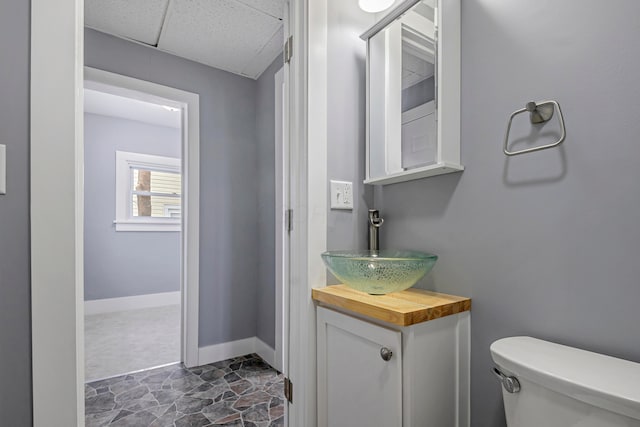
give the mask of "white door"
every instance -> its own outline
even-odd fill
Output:
[[[339,427],[402,426],[402,371],[401,332],[389,329],[351,317],[320,306],[317,311],[318,350],[318,427]],[[389,360],[385,360],[380,352],[386,348],[393,353]]]

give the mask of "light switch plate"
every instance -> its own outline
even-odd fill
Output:
[[[330,205],[331,209],[342,209],[349,210],[353,209],[353,187],[352,182],[330,180],[330,187],[331,201]]]
[[[6,146],[0,144],[0,195],[6,194]]]

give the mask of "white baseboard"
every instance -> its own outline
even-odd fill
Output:
[[[247,354],[256,353],[272,366],[275,367],[275,350],[269,346],[257,337],[252,337],[239,340],[212,345],[204,347],[200,347],[199,352],[199,359],[198,363],[201,365],[212,363]]]
[[[181,302],[181,291],[171,292],[126,297],[92,300],[85,301],[84,304],[85,315],[97,314],[138,309],[157,307],[180,304]]]
[[[199,364],[202,365],[212,363],[247,354],[254,353],[255,349],[255,337],[252,337],[244,339],[217,344],[199,348]]]
[[[257,337],[255,337],[255,348],[254,352],[258,354],[261,358],[271,366],[281,371],[283,369],[277,365],[276,360],[276,351],[267,344],[261,340]]]

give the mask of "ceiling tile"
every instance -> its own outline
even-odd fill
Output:
[[[283,19],[284,4],[284,0],[236,0],[239,2],[259,10],[279,19]]]
[[[256,55],[263,51],[264,46],[271,40],[282,24],[280,20],[234,0],[171,0],[158,45],[158,48],[211,66],[243,75],[243,71]]]
[[[135,40],[150,45],[156,45],[160,34],[165,13],[169,0],[85,0],[85,25],[100,31]]]
[[[282,55],[284,40],[284,33],[282,25],[266,44],[258,54],[254,56],[243,70],[243,74],[257,79],[268,66],[273,62],[275,58]]]

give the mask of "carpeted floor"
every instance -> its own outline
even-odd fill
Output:
[[[180,361],[180,324],[181,306],[178,304],[174,305],[91,315],[85,315],[85,381],[93,381],[126,373],[173,363]]]

